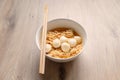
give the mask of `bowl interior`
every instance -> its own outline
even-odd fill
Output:
[[[54,60],[52,61],[61,62],[66,62],[71,60],[78,56],[80,54],[84,48],[86,40],[86,33],[82,26],[74,21],[67,19],[56,19],[48,22],[48,28],[47,26],[48,30],[47,28],[48,31],[56,28],[64,28],[62,27],[67,28],[71,28],[72,29],[80,35],[81,35],[82,39],[83,43],[82,41],[83,46],[82,50],[80,52],[80,53],[79,53],[75,56],[68,58],[63,59],[51,57],[47,55],[48,58]],[[41,37],[42,27],[40,27],[37,32],[36,37],[36,42],[39,49],[40,49],[40,45],[39,47],[40,42],[39,44]]]

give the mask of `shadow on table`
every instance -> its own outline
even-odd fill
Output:
[[[73,68],[75,65],[78,59],[78,58],[70,62],[64,63],[57,63],[52,61],[48,59],[46,59],[46,69],[45,67],[46,70],[45,71],[44,80],[64,80],[69,76],[71,76],[74,70],[74,68]]]

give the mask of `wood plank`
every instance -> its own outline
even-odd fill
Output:
[[[63,0],[11,0],[0,0],[0,80],[42,80],[42,77],[38,74],[39,68],[39,50],[36,45],[35,40],[35,36],[37,28],[41,25],[43,18],[42,19],[43,13],[42,15],[43,6],[44,4],[48,4],[49,10],[49,15],[48,19],[51,20],[57,18],[65,18],[72,19],[80,23],[85,29],[87,33],[88,38],[86,47],[84,52],[75,60],[71,62],[65,63],[56,63],[47,59],[46,62],[46,67],[45,74],[43,78],[46,80],[119,80],[120,78],[120,56],[120,50],[119,52],[120,46],[120,14],[119,16],[120,10],[120,1],[118,0]]]

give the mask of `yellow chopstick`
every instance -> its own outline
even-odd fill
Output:
[[[45,59],[46,49],[45,51],[46,45],[46,41],[47,27],[47,23],[48,11],[48,7],[47,4],[44,8],[44,19],[43,24],[42,37],[42,41],[41,46],[42,44],[41,49],[40,61],[39,72],[39,73],[44,74],[45,70]]]

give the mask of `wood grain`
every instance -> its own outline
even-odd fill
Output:
[[[35,43],[35,35],[37,28],[41,25],[43,18],[42,19],[43,13],[42,15],[43,6],[44,4],[48,4],[49,10],[49,15],[48,19],[51,20],[57,18],[67,18],[72,19],[80,23],[85,29],[87,33],[87,38],[88,38],[86,47],[84,52],[75,60],[71,62],[65,63],[56,63],[51,61],[47,59],[46,62],[46,69],[44,77],[43,76],[44,80],[119,80],[120,78],[120,14],[120,0],[0,0],[0,80],[42,80],[42,78],[39,74],[39,51]]]

